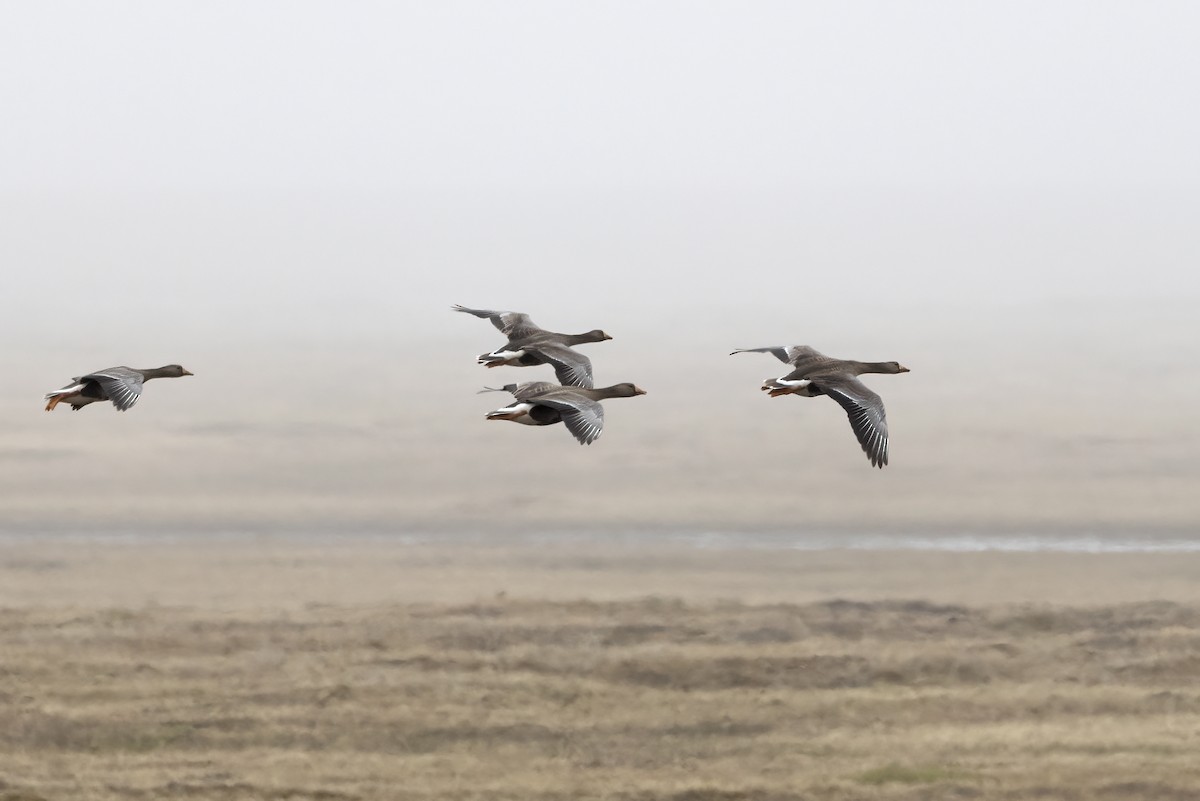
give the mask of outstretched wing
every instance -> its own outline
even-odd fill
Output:
[[[509,391],[517,401],[525,401],[554,390],[561,389],[561,386],[548,382],[525,382],[517,384],[508,384],[499,389],[485,388],[485,391]]]
[[[593,388],[593,378],[591,362],[586,356],[563,344],[547,341],[542,341],[523,345],[524,351],[531,353],[552,365],[561,384],[565,385],[589,388]]]
[[[832,379],[822,379],[815,382],[825,393],[846,410],[852,428],[862,448],[873,466],[881,468],[888,463],[888,433],[885,408],[880,397],[855,378],[848,376],[840,376]]]
[[[770,346],[766,347],[734,350],[730,355],[747,352],[766,353],[773,355],[782,362],[798,366],[801,361],[812,359],[825,359],[825,356],[809,346],[801,345],[793,345],[789,346]]]
[[[602,435],[604,417],[603,408],[599,402],[573,393],[565,392],[560,394],[550,394],[537,397],[533,402],[539,405],[548,406],[559,411],[563,423],[581,444],[589,445]]]
[[[537,335],[545,331],[531,321],[528,315],[520,312],[471,309],[460,305],[454,305],[454,310],[490,320],[496,328],[513,341]]]
[[[78,381],[96,381],[108,398],[118,410],[125,411],[132,407],[139,398],[143,388],[143,376],[139,373],[126,367],[118,367],[94,372],[80,377]]]

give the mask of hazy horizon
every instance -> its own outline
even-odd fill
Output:
[[[0,98],[13,113],[0,135],[0,209],[8,223],[0,248],[9,281],[0,358],[0,528],[571,526],[859,527],[873,531],[918,526],[1185,528],[1200,520],[1196,417],[1200,233],[1200,115],[1191,97],[1200,75],[1190,39],[1200,15],[1192,4],[806,5],[785,4],[457,4],[267,5],[18,7],[0,39]],[[549,377],[545,369],[481,369],[473,357],[501,343],[488,323],[449,311],[451,304],[521,310],[553,330],[607,329],[614,340],[586,346],[600,384],[635,380],[649,395],[607,403],[605,436],[584,449],[560,427],[534,429],[482,419],[504,396],[474,394],[481,386]],[[873,471],[836,405],[824,399],[766,398],[756,387],[784,366],[766,355],[727,356],[732,348],[796,343],[846,358],[901,360],[912,373],[866,378],[888,405],[892,465]],[[128,414],[103,406],[44,414],[40,397],[79,373],[117,364],[145,367],[177,361],[196,377],[153,382]]]

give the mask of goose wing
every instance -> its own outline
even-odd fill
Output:
[[[561,388],[561,386],[548,382],[527,382],[517,386],[512,393],[517,400],[524,401],[535,398]]]
[[[563,344],[550,341],[536,341],[522,346],[526,352],[531,353],[552,365],[559,380],[562,385],[590,388],[594,387],[591,362],[586,356]]]
[[[524,382],[504,385],[500,388],[485,387],[481,392],[497,391],[510,392],[517,401],[525,401],[554,390],[561,389],[561,386],[548,382]]]
[[[115,367],[87,374],[76,379],[78,382],[91,381],[96,382],[118,410],[125,411],[134,405],[142,392],[144,379],[141,373],[126,367]]]
[[[543,334],[545,330],[536,325],[527,314],[519,312],[471,309],[460,305],[454,305],[454,310],[490,320],[496,328],[508,337],[510,341],[514,341]]]
[[[785,363],[798,366],[801,361],[811,359],[826,359],[824,355],[807,345],[796,345],[780,346],[770,346],[758,348],[738,349],[732,351],[730,355],[749,352],[762,353],[769,353]]]
[[[822,391],[838,403],[846,411],[852,428],[862,448],[873,466],[881,468],[888,463],[888,447],[889,441],[885,409],[881,398],[854,377],[840,376],[814,381]]]
[[[538,396],[532,401],[536,404],[550,407],[558,411],[563,423],[581,444],[589,445],[601,436],[603,428],[604,414],[602,405],[596,401],[561,388],[557,391]]]

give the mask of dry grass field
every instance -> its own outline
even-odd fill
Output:
[[[801,799],[1200,799],[1200,600],[1198,555],[1136,555],[709,552],[691,550],[422,547],[363,542],[293,544],[271,541],[235,544],[10,543],[0,548],[0,800],[77,799],[345,799],[620,799],[624,801],[765,801]]]

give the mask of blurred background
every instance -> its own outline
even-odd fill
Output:
[[[0,326],[0,527],[9,532],[593,530],[1114,533],[1188,532],[1200,517],[1197,398],[1200,207],[1198,8],[1192,4],[730,3],[109,3],[14,4],[0,33],[0,208],[4,298]],[[600,385],[633,380],[649,394],[608,403],[605,437],[584,449],[564,431],[484,422],[506,396],[474,394],[483,386],[550,377],[548,368],[483,370],[474,357],[503,343],[488,322],[450,312],[451,304],[524,311],[553,331],[607,330],[613,341],[585,346]],[[865,379],[888,404],[892,465],[871,470],[838,406],[824,399],[767,398],[757,387],[786,367],[765,354],[727,355],[733,348],[799,343],[845,358],[901,361],[912,373]],[[118,364],[147,368],[177,361],[196,377],[155,383],[126,415],[107,405],[45,414],[42,395],[84,372]]]

